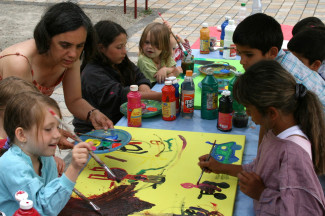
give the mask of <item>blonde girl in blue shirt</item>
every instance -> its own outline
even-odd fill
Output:
[[[140,54],[139,56],[137,65],[140,69],[143,74],[153,83],[157,82],[162,83],[164,82],[166,77],[173,76],[177,76],[181,73],[180,69],[176,67],[176,63],[174,59],[172,54],[172,50],[170,44],[170,31],[167,25],[160,23],[154,22],[148,25],[147,25],[142,34],[139,45]]]
[[[72,151],[72,159],[71,163],[63,175],[58,178],[58,174],[55,162],[53,156],[61,135],[58,129],[59,125],[58,121],[53,117],[49,111],[50,108],[59,116],[61,116],[59,108],[56,102],[50,98],[37,92],[19,93],[7,103],[4,118],[4,128],[10,140],[11,148],[0,157],[0,210],[7,215],[12,215],[19,208],[19,204],[15,199],[15,193],[20,190],[27,192],[29,196],[28,199],[32,200],[34,204],[34,208],[42,215],[58,215],[60,211],[64,208],[70,197],[79,173],[87,162],[88,158],[88,150],[91,150],[91,144],[83,142],[75,146]]]

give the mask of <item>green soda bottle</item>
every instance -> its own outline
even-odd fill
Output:
[[[202,80],[202,84],[201,105],[201,118],[204,119],[210,120],[215,119],[218,117],[218,82],[216,78],[214,77],[212,69],[208,69],[206,77]]]
[[[238,128],[242,128],[247,126],[248,122],[248,117],[246,113],[245,107],[233,98],[233,87],[236,80],[240,74],[239,72],[236,72],[234,77],[230,81],[228,85],[228,90],[231,92],[231,96],[233,100],[233,117],[232,122],[233,120],[233,126]]]

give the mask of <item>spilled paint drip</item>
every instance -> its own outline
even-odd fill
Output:
[[[162,138],[155,134],[152,134],[156,136],[160,139],[160,141],[163,146],[163,149],[156,155],[154,156],[159,157],[161,153],[163,153],[165,149],[165,145],[162,139],[161,139]],[[158,148],[159,148],[159,144],[157,143]]]
[[[182,135],[178,135],[179,137],[183,142],[183,144],[181,150],[178,155],[178,159],[180,159],[181,156],[187,145],[187,141],[186,140]]]
[[[156,205],[142,200],[134,196],[136,192],[134,189],[137,184],[138,183],[134,183],[130,185],[121,185],[117,187],[112,190],[97,196],[93,196],[90,200],[98,206],[101,210],[102,215],[106,216],[111,215],[127,215],[142,211],[146,209],[150,209]],[[98,213],[94,211],[90,205],[85,205],[84,201],[79,199],[74,198],[70,198],[67,204],[64,208],[60,213],[59,216],[78,216],[82,215],[93,216],[98,216]]]

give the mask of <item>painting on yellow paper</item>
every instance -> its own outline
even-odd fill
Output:
[[[118,183],[110,176],[91,158],[77,180],[76,188],[85,195],[100,208],[103,215],[196,215],[200,213],[221,216],[232,215],[237,185],[237,178],[225,175],[220,175],[204,173],[199,185],[196,185],[202,170],[197,165],[199,156],[209,153],[214,142],[216,139],[216,145],[212,152],[212,156],[223,163],[241,164],[245,140],[245,136],[238,135],[177,131],[140,128],[115,127],[128,131],[132,136],[131,142],[115,152],[98,155],[101,159],[122,181]],[[90,205],[74,194],[60,215],[97,215]]]

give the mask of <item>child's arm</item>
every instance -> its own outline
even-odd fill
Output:
[[[91,151],[91,149],[92,143],[81,142],[74,147],[72,151],[72,159],[71,163],[67,169],[65,173],[65,174],[72,182],[76,182],[78,176],[80,171],[84,166],[87,162],[89,157],[89,151]]]
[[[209,156],[208,154],[200,157],[199,156],[199,161],[198,165],[202,168],[201,169],[205,168],[205,171],[209,173],[212,172],[217,173],[217,174],[221,173],[229,175],[234,176],[236,177],[243,169],[241,165],[225,164],[221,163],[217,161],[212,157],[208,160],[210,161],[206,161]]]
[[[169,75],[168,73],[168,77],[173,76],[178,77],[182,72],[183,74],[183,71],[181,67],[182,66],[175,66],[174,68],[173,66],[173,70]]]
[[[154,77],[158,83],[164,83],[165,80],[169,73],[170,74],[173,70],[173,68],[163,67],[161,68],[155,73]]]

